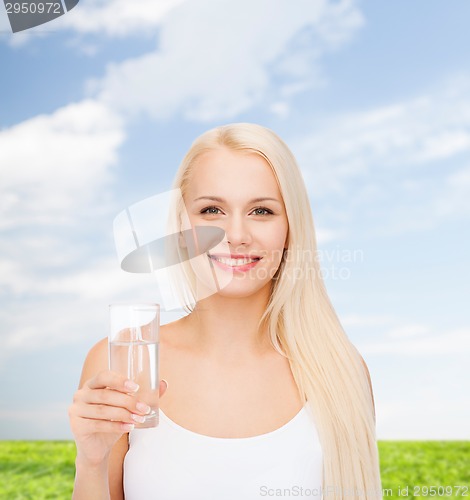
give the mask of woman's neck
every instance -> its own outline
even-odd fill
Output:
[[[193,312],[184,319],[187,335],[187,339],[193,351],[208,357],[228,362],[262,355],[273,350],[267,332],[267,328],[258,329],[258,324],[268,304],[270,289],[268,287],[251,296],[240,298],[224,297],[218,293],[198,302]]]

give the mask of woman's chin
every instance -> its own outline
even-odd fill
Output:
[[[221,288],[212,294],[214,296],[230,299],[238,299],[252,297],[270,288],[270,282],[259,283],[249,282],[242,280],[237,280],[235,277],[231,282],[224,287]]]

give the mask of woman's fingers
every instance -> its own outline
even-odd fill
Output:
[[[135,393],[138,386],[117,373],[108,370],[102,372],[84,384],[84,386],[75,393],[73,405],[70,409],[70,415],[81,420],[88,432],[127,432],[132,429],[134,424],[144,422],[145,416],[152,409],[144,402],[140,401]],[[159,386],[160,398],[168,388],[167,380],[161,380]]]
[[[99,404],[78,404],[76,411],[78,415],[82,418],[96,420],[106,420],[115,422],[130,423],[128,424],[143,423],[145,420],[145,416],[137,413],[133,413],[124,408],[110,406]]]
[[[130,413],[136,413],[144,415],[150,412],[150,407],[145,403],[139,400],[135,397],[115,390],[105,389],[96,389],[92,390],[85,390],[80,394],[78,394],[77,401],[91,405],[98,405],[112,407],[118,407],[127,409]]]
[[[110,389],[128,394],[137,392],[139,386],[133,381],[127,379],[118,373],[107,370],[101,372],[95,377],[87,382],[86,385],[89,389]],[[165,379],[161,379],[159,386],[159,393],[161,398],[168,388],[168,383]]]
[[[85,435],[87,436],[98,433],[110,433],[121,434],[133,430],[135,426],[135,422],[128,422],[105,420],[80,417],[80,426],[75,429],[75,433],[77,436],[81,435]],[[74,430],[74,426],[72,424],[72,430]]]
[[[126,393],[132,393],[137,391],[139,387],[136,383],[113,371],[105,370],[96,375],[96,376],[87,382],[86,384],[89,389],[102,389],[107,388]]]

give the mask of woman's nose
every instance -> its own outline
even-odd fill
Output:
[[[228,242],[232,247],[235,247],[243,245],[250,245],[252,238],[248,223],[242,216],[233,216],[226,222],[225,227],[226,234]]]

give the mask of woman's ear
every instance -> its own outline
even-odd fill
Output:
[[[180,248],[187,248],[187,245],[184,237],[182,232],[180,231],[178,239],[178,241]]]

